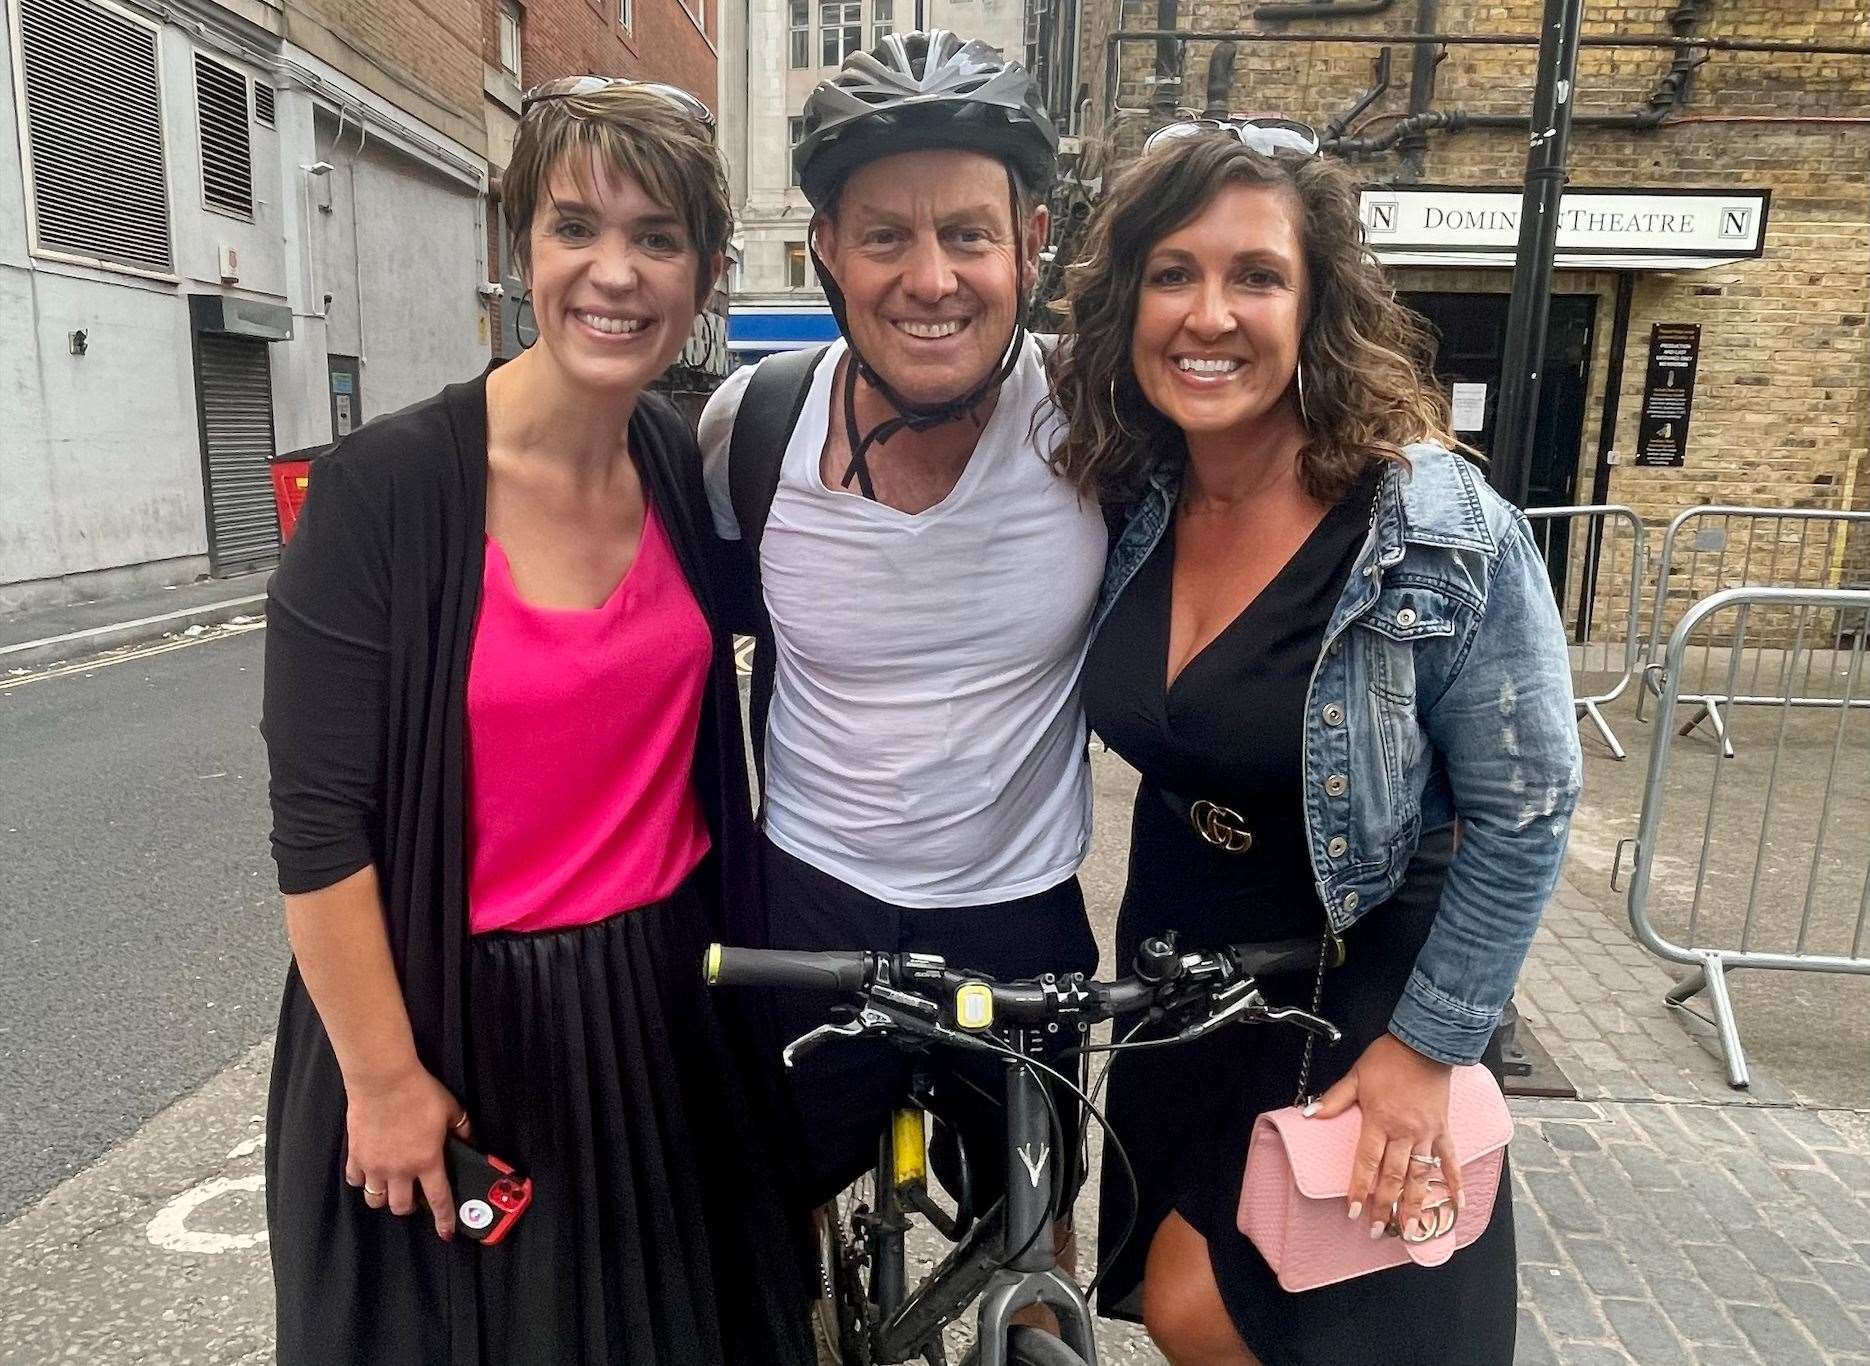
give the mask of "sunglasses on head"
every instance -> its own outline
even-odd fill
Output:
[[[522,118],[539,104],[546,101],[590,95],[612,88],[634,88],[655,96],[706,128],[711,137],[715,126],[715,118],[704,102],[688,91],[666,83],[634,81],[626,78],[594,75],[577,75],[548,81],[525,92],[520,100]]]
[[[1142,147],[1145,153],[1169,142],[1214,133],[1230,134],[1250,150],[1266,157],[1289,156],[1309,158],[1318,154],[1322,145],[1318,134],[1311,126],[1296,120],[1267,117],[1226,120],[1207,118],[1189,118],[1168,124],[1149,134]]]

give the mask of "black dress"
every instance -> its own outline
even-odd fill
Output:
[[[1172,526],[1112,608],[1086,659],[1084,696],[1091,725],[1142,777],[1134,812],[1128,881],[1117,927],[1117,964],[1129,964],[1144,939],[1174,929],[1188,948],[1322,935],[1326,917],[1311,877],[1302,808],[1302,722],[1308,687],[1326,627],[1366,536],[1377,479],[1373,470],[1326,517],[1260,595],[1166,685],[1175,540]],[[1170,1211],[1178,1212],[1206,1239],[1224,1303],[1244,1342],[1266,1364],[1510,1363],[1513,1355],[1517,1281],[1508,1180],[1502,1182],[1490,1228],[1441,1269],[1400,1268],[1297,1294],[1286,1292],[1234,1220],[1255,1117],[1295,1101],[1304,1044],[1298,1030],[1260,1027],[1225,1031],[1195,1044],[1117,1059],[1110,1075],[1110,1118],[1137,1171],[1136,1231],[1120,1252],[1111,1245],[1133,1200],[1120,1165],[1105,1157],[1100,1221],[1101,1313],[1139,1318],[1143,1268],[1151,1237]],[[1343,1076],[1366,1046],[1383,1034],[1432,924],[1453,846],[1452,827],[1424,834],[1401,888],[1345,934],[1346,963],[1325,976],[1321,1012],[1345,1030],[1344,1042],[1315,1052],[1308,1089],[1318,1095]],[[1231,854],[1204,841],[1171,802],[1208,799],[1239,812],[1254,838],[1250,851]],[[1264,980],[1269,1000],[1310,1007],[1315,979],[1307,972]]]
[[[644,1366],[804,1366],[813,1359],[804,1313],[806,1281],[773,1147],[772,1079],[734,1006],[705,992],[699,965],[708,939],[757,944],[763,932],[752,887],[752,834],[732,649],[705,588],[699,519],[706,514],[693,440],[668,405],[646,396],[630,423],[630,453],[716,640],[691,769],[715,849],[673,896],[593,924],[537,934],[467,934],[464,765],[465,688],[484,565],[487,410],[484,376],[360,429],[318,463],[304,514],[269,591],[264,730],[270,751],[274,849],[282,892],[315,892],[373,863],[380,875],[389,940],[421,1062],[468,1108],[481,1147],[524,1166],[535,1181],[534,1205],[499,1247],[439,1241],[425,1212],[402,1218],[369,1207],[344,1181],[344,1078],[295,964],[287,975],[268,1106],[266,1192],[281,1362],[461,1366],[578,1362]]]

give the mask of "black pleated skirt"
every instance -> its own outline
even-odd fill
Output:
[[[486,1249],[465,1238],[442,1244],[424,1212],[403,1219],[368,1208],[342,1178],[345,1113],[342,1079],[318,1016],[293,969],[283,1006],[268,1114],[267,1199],[278,1308],[278,1361],[298,1363],[617,1363],[640,1366],[806,1366],[814,1360],[804,1317],[806,1281],[768,1146],[773,1138],[765,1087],[733,1018],[701,985],[707,919],[694,880],[670,899],[587,926],[547,933],[478,935],[469,945],[471,1111],[477,1147],[519,1165],[535,1182],[534,1202],[506,1241]]]

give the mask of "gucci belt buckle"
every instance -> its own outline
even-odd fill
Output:
[[[1189,810],[1189,819],[1194,829],[1205,841],[1226,852],[1245,853],[1252,847],[1253,837],[1238,812],[1203,799],[1192,803]]]

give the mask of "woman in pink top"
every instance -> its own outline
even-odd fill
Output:
[[[761,939],[748,880],[751,826],[732,650],[700,588],[702,495],[694,442],[672,408],[643,390],[676,356],[720,267],[730,219],[706,107],[671,88],[583,76],[529,93],[501,194],[540,338],[521,358],[352,434],[316,465],[308,506],[271,587],[264,727],[272,763],[273,842],[293,948],[269,1101],[267,1196],[281,1363],[629,1363],[633,1366],[806,1366],[805,1286],[764,1143],[773,1129],[755,1056],[701,986],[704,943]],[[496,1246],[461,1236],[494,1211],[456,1202],[443,1156],[450,1134],[519,1167],[533,1181],[533,1204]]]

